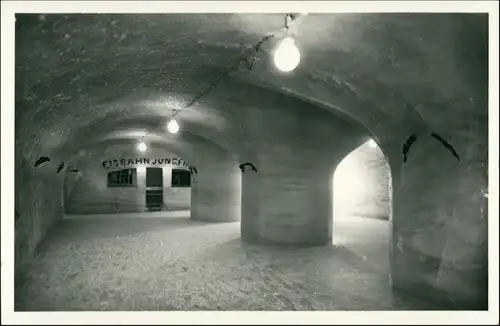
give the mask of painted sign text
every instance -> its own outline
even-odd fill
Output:
[[[133,165],[137,165],[142,164],[151,166],[152,165],[172,165],[177,166],[184,167],[188,168],[188,164],[180,158],[156,158],[152,159],[142,157],[144,158],[129,158],[111,159],[103,161],[102,165],[104,169],[123,167]]]

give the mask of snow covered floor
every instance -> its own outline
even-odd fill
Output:
[[[16,290],[16,310],[219,310],[357,310],[434,309],[418,301],[399,298],[391,292],[388,281],[387,234],[389,225],[384,221],[361,218],[344,219],[335,223],[335,245],[310,248],[288,248],[245,244],[240,241],[240,223],[213,224],[189,221],[188,212],[180,213],[157,212],[146,214],[126,214],[118,216],[80,216],[65,220],[57,227],[41,249],[41,253],[30,267],[23,286]]]

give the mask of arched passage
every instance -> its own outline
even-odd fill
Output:
[[[385,150],[393,172],[394,206],[391,252],[392,285],[412,291],[416,288],[436,289],[445,296],[484,303],[484,280],[479,279],[485,272],[486,237],[487,223],[483,216],[487,135],[486,90],[487,17],[479,15],[439,15],[310,15],[297,35],[306,55],[298,70],[287,76],[276,74],[266,57],[272,50],[263,46],[260,59],[251,72],[235,71],[216,90],[182,113],[186,128],[218,143],[231,154],[238,152],[237,164],[249,160],[259,170],[244,172],[242,183],[242,237],[253,242],[267,242],[290,245],[315,245],[332,244],[332,205],[330,169],[353,149],[369,130]],[[245,16],[243,25],[237,15],[205,15],[200,25],[200,15],[144,15],[25,15],[16,19],[16,217],[16,256],[29,259],[49,227],[61,217],[60,203],[61,175],[54,172],[72,149],[85,143],[89,134],[97,133],[119,120],[127,130],[143,119],[163,124],[174,108],[182,107],[213,82],[214,76],[227,69],[226,64],[245,52],[240,43],[251,44],[282,22],[282,15]],[[401,146],[412,133],[427,137],[433,130],[442,134],[461,152],[460,162],[435,148],[436,144],[419,143],[406,166],[401,161]],[[221,215],[213,198],[213,183],[221,181],[216,176],[199,172],[200,182],[205,179],[207,186],[199,189],[209,197],[200,207],[200,218],[219,221]],[[228,176],[227,182],[219,182],[228,190],[236,183],[230,179],[239,173],[223,151],[206,163],[207,170]],[[339,120],[317,106],[331,111],[341,111],[358,121],[365,129]],[[36,168],[32,164],[38,157],[50,154],[52,161]],[[237,211],[222,198],[220,203],[230,212]],[[175,142],[181,150],[186,140]],[[307,106],[298,99],[317,104]],[[466,194],[456,189],[468,189]]]
[[[391,221],[393,217],[391,213],[392,201],[391,185],[392,181],[390,167],[382,150],[374,140],[370,139],[349,153],[335,168],[332,180],[333,196],[333,246],[344,248],[351,251],[358,257],[370,264],[374,268],[384,273],[390,274],[390,265]]]
[[[350,215],[367,216],[383,220],[389,220],[391,216],[390,212],[392,196],[390,192],[391,185],[391,176],[390,167],[383,152],[374,140],[368,140],[351,152],[336,166],[333,179],[334,189],[334,216],[338,215],[343,216]]]
[[[93,143],[89,143],[86,148],[81,147],[80,151],[70,159],[71,169],[79,165],[79,174],[69,174],[79,182],[79,187],[71,186],[73,191],[72,196],[80,196],[78,200],[74,198],[72,204],[65,206],[70,213],[72,205],[77,205],[76,213],[90,210],[95,213],[119,212],[108,206],[115,202],[116,206],[125,205],[123,212],[142,212],[148,210],[148,198],[153,199],[154,194],[160,198],[162,205],[155,210],[189,209],[192,220],[216,222],[240,221],[241,199],[241,173],[238,167],[237,155],[229,152],[212,141],[183,130],[183,134],[174,138],[160,134],[129,130],[125,132],[114,132]],[[114,174],[116,169],[125,172],[131,170],[133,183],[122,187],[105,185],[105,174]],[[176,173],[180,176],[189,173],[189,187],[175,184]],[[143,153],[137,149],[138,139],[147,144],[147,148]],[[153,173],[158,175],[159,181],[153,181]],[[99,201],[106,207],[100,210]],[[66,181],[74,183],[71,178]]]
[[[189,210],[191,206],[191,190],[189,165],[183,157],[162,148],[149,145],[146,151],[142,152],[138,151],[134,143],[124,144],[107,147],[95,148],[72,160],[66,170],[65,203],[65,213],[70,214],[112,214],[157,211]],[[181,176],[183,180],[176,180]]]

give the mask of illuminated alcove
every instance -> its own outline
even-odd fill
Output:
[[[333,222],[332,241],[335,246],[347,248],[351,252],[366,261],[373,261],[373,265],[385,270],[389,271],[389,253],[391,206],[391,177],[389,165],[382,150],[373,140],[369,140],[347,155],[336,167],[333,178]]]

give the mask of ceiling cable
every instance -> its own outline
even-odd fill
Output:
[[[288,31],[290,26],[293,19],[291,14],[287,14],[285,17],[285,33],[287,37],[288,35]]]
[[[192,99],[184,108],[173,113],[173,117],[179,113],[184,109],[191,107],[193,105],[204,96],[214,89],[220,81],[230,74],[234,71],[238,69],[241,63],[245,63],[245,65],[248,70],[252,70],[256,60],[256,57],[263,43],[265,43],[274,37],[279,33],[275,33],[264,36],[259,42],[254,45],[253,50],[253,54],[250,60],[245,55],[241,56],[237,62],[226,71],[222,74],[211,84],[199,94]],[[285,29],[287,32],[293,19],[291,14],[287,14],[285,17]]]
[[[175,121],[172,119],[183,110],[192,106],[197,102],[203,97],[213,90],[224,78],[229,75],[233,72],[239,69],[241,63],[244,63],[246,68],[250,71],[252,70],[256,61],[257,54],[258,54],[260,49],[263,44],[276,36],[279,32],[274,32],[276,33],[269,34],[261,38],[253,47],[253,52],[250,59],[247,55],[243,55],[239,57],[235,64],[228,68],[225,72],[218,76],[216,80],[209,85],[204,89],[182,108],[178,109],[172,109],[171,121]],[[290,28],[292,21],[296,18],[298,18],[286,13],[284,25],[286,37],[288,34],[288,29]],[[148,135],[152,128],[145,134]]]

